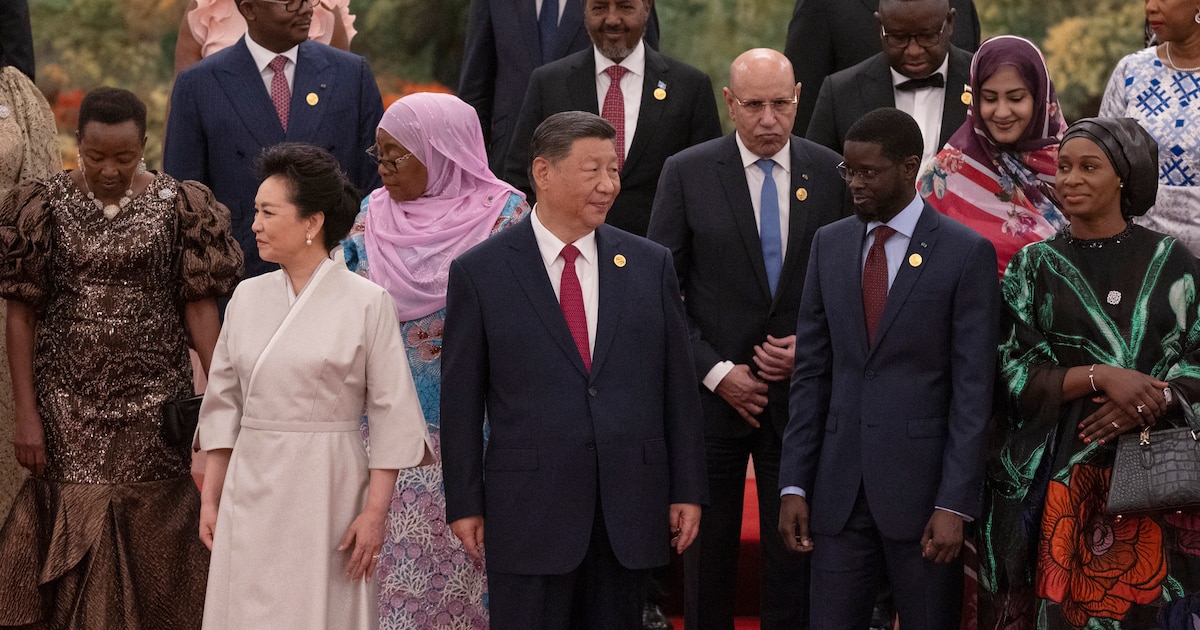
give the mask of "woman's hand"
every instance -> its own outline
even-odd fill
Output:
[[[39,477],[43,474],[45,467],[45,445],[44,430],[39,414],[35,411],[18,412],[15,417],[14,436],[13,443],[16,458],[19,464],[30,471],[34,477]]]
[[[374,572],[383,544],[387,514],[386,510],[381,512],[366,510],[355,518],[346,531],[337,551],[344,551],[353,548],[347,567],[346,574],[353,582],[361,578],[369,582]]]
[[[202,500],[201,505],[199,519],[199,535],[200,539],[210,551],[212,550],[218,513],[218,505],[214,502]]]
[[[1094,376],[1097,388],[1105,393],[1092,399],[1101,404],[1100,408],[1088,416],[1079,424],[1080,436],[1086,443],[1097,441],[1106,442],[1120,434],[1152,423],[1166,412],[1167,407],[1163,390],[1168,387],[1167,383],[1136,371],[1105,365],[1097,365]]]

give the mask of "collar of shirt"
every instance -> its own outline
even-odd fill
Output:
[[[250,53],[256,64],[256,66],[260,73],[265,73],[271,61],[280,54],[286,57],[290,62],[290,66],[295,67],[298,56],[298,45],[282,53],[277,53],[270,51],[253,40],[247,32],[245,37],[245,41]]]
[[[756,162],[763,158],[751,152],[746,146],[738,134],[735,132],[735,139],[741,158],[744,169],[749,169],[752,165],[757,169]],[[790,137],[781,150],[768,158],[772,160],[787,173],[790,175]]]
[[[535,204],[533,211],[530,218],[536,241],[545,266],[550,269],[560,257],[561,251],[568,244],[563,242],[546,227],[540,220],[538,216],[539,204]],[[594,230],[572,243],[580,250],[580,255],[586,263],[594,265],[597,257],[597,244]]]
[[[868,240],[873,240],[873,230],[877,227],[886,224],[907,240],[911,239],[924,207],[924,199],[919,195],[914,195],[913,200],[893,218],[886,222],[872,221],[867,224],[867,233],[871,235]]]
[[[637,45],[631,53],[623,60],[619,64],[601,54],[599,50],[593,45],[592,49],[594,57],[597,76],[604,74],[607,68],[616,65],[620,65],[626,68],[629,72],[643,77],[645,73],[645,46],[644,41],[639,41]]]
[[[892,78],[893,88],[911,78],[904,75],[889,66]],[[949,54],[948,52],[940,66],[932,73],[929,76],[936,74],[941,74],[944,80],[948,78],[948,70]],[[922,88],[922,90],[937,89],[932,87],[928,88]]]

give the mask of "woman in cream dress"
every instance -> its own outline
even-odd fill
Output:
[[[263,183],[256,198],[254,230],[262,258],[281,264],[281,270],[242,282],[230,302],[215,354],[198,433],[201,448],[208,453],[201,508],[200,537],[213,550],[203,628],[275,628],[324,630],[377,628],[378,620],[373,574],[384,539],[384,525],[398,469],[420,465],[432,451],[400,335],[393,302],[385,290],[328,259],[327,252],[347,234],[356,214],[358,195],[327,151],[309,145],[286,143],[271,148],[262,156]],[[369,445],[360,437],[360,417],[364,409],[370,426]]]

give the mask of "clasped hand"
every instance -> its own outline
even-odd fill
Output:
[[[1101,407],[1083,419],[1078,426],[1080,439],[1087,443],[1095,441],[1105,443],[1123,433],[1150,425],[1167,411],[1164,389],[1168,387],[1168,383],[1136,371],[1104,365],[1098,365],[1095,372],[1095,382],[1102,393],[1092,397],[1093,402],[1100,403]]]

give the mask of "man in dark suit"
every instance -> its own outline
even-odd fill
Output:
[[[548,118],[533,135],[531,174],[541,197],[528,219],[469,251],[451,264],[443,348],[442,439],[448,522],[469,553],[479,558],[486,547],[491,623],[494,630],[640,629],[643,585],[648,569],[666,564],[670,547],[681,553],[694,540],[707,496],[701,426],[684,313],[669,250],[602,223],[619,188],[612,126],[599,117],[583,112],[565,112]],[[485,448],[483,428],[486,417],[491,436]]]
[[[11,65],[33,80],[35,76],[35,60],[29,9],[27,0],[0,0],[0,65]]]
[[[253,165],[263,149],[285,141],[309,142],[329,150],[363,194],[381,185],[375,160],[364,152],[374,143],[376,127],[382,116],[382,100],[365,58],[307,40],[314,0],[290,0],[286,3],[263,0],[238,0],[238,8],[247,21],[247,34],[234,45],[203,60],[179,75],[174,86],[164,149],[164,170],[179,180],[190,179],[206,184],[231,211],[233,234],[243,248],[247,278],[278,268],[260,259],[251,226],[254,218],[254,198],[260,182]]]
[[[784,439],[780,480],[782,499],[779,530],[786,544],[796,551],[812,552],[812,629],[866,628],[877,588],[884,576],[891,582],[901,627],[943,630],[959,628],[963,580],[960,553],[964,523],[979,517],[987,424],[991,409],[1000,299],[993,246],[974,231],[935,211],[914,194],[922,141],[918,127],[908,114],[886,107],[866,115],[848,132],[843,170],[857,214],[820,229],[815,236],[798,317],[796,359],[791,391],[790,420]]]
[[[696,546],[685,556],[687,628],[720,629],[733,627],[734,592],[729,586],[736,582],[744,487],[748,460],[752,456],[759,499],[761,552],[762,628],[800,629],[808,624],[808,557],[790,553],[774,533],[778,525],[778,475],[782,435],[788,420],[788,382],[793,364],[796,319],[812,236],[819,227],[846,216],[845,186],[835,171],[841,157],[827,148],[791,135],[797,88],[789,61],[777,51],[755,48],[734,60],[724,98],[737,132],[682,151],[666,162],[655,201],[648,236],[672,249],[689,319],[696,378],[701,385],[710,498]]]
[[[970,97],[968,88],[972,54],[951,45],[950,40],[954,30],[955,12],[946,0],[881,0],[877,15],[884,51],[863,62],[827,77],[821,86],[815,109],[806,133],[807,138],[841,152],[848,129],[866,113],[881,107],[897,107],[917,120],[924,139],[922,163],[933,157],[965,120]]]
[[[592,46],[583,25],[582,4],[580,0],[472,0],[468,20],[464,54],[458,96],[477,109],[487,145],[490,169],[496,173],[501,173],[522,101],[534,68]],[[644,35],[646,43],[657,50],[659,40],[659,24],[653,9]]]
[[[532,197],[535,192],[528,179],[529,140],[535,128],[553,113],[575,110],[600,114],[618,129],[617,147],[621,177],[621,191],[608,215],[607,223],[637,235],[645,235],[658,179],[665,160],[682,149],[722,135],[710,79],[699,70],[665,56],[645,46],[643,36],[654,0],[582,0],[585,11],[585,24],[594,46],[535,70],[527,92],[505,164],[504,178]]]
[[[794,129],[794,134],[803,135],[808,128],[820,87],[827,76],[861,62],[882,51],[875,11],[879,9],[879,0],[797,0],[788,29],[784,52],[793,63],[796,79],[802,86]],[[956,16],[951,42],[956,47],[972,52],[978,49],[981,35],[979,17],[973,0],[949,0]]]

